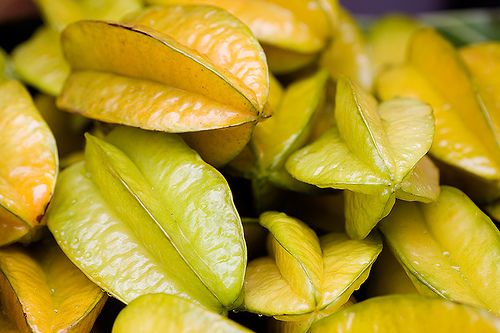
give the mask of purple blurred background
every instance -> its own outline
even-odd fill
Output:
[[[340,0],[340,3],[355,13],[362,14],[382,14],[390,12],[397,12],[412,13],[454,9],[493,7],[500,7],[500,0],[479,0],[475,1],[471,0],[415,0],[411,1],[405,0]]]

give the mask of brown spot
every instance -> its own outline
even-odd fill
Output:
[[[46,211],[47,212],[50,202],[47,202],[44,207],[44,209],[42,215],[42,216],[45,215]],[[54,193],[50,194],[53,195],[53,194]]]

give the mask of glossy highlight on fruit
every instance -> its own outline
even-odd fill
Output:
[[[190,132],[184,137],[191,146],[197,149],[206,161],[217,166],[223,165],[239,154],[249,140],[255,123],[268,114],[265,108],[269,91],[269,78],[264,52],[248,28],[229,13],[221,9],[205,6],[170,6],[149,8],[130,16],[122,24],[100,21],[81,21],[71,25],[63,31],[62,40],[63,50],[72,68],[72,72],[58,100],[58,106],[65,110],[103,121],[154,130],[179,133]],[[148,54],[148,61],[144,61],[144,54]]]
[[[491,220],[463,193],[455,188],[443,187],[438,200],[431,204],[409,203],[398,203],[393,212],[383,221],[381,229],[391,248],[417,289],[424,294],[437,295],[446,299],[485,308],[493,313],[500,314],[500,303],[497,296],[500,291],[499,279],[491,278],[500,275],[500,233]]]
[[[267,72],[264,56],[257,43],[243,25],[229,14],[211,7],[168,7],[146,11],[128,25],[93,21],[82,21],[71,25],[63,33],[63,50],[74,71],[57,102],[61,107],[106,121],[123,123],[144,128],[175,132],[185,132],[233,126],[257,119],[267,98],[268,85]],[[155,30],[164,28],[180,13],[185,14],[190,25],[209,18],[219,27],[218,34],[234,33],[241,47],[231,49],[220,59],[231,59],[226,63],[212,59],[217,55],[221,56],[220,47],[224,47],[223,40],[216,34],[210,35],[208,53],[200,54],[196,48],[207,46],[200,44],[205,40],[187,40],[181,30]],[[250,54],[250,60],[258,67],[257,74],[244,70],[239,78],[231,72],[233,63],[238,57]],[[124,89],[133,100],[129,100],[121,94],[107,98],[104,93],[94,102],[81,97],[97,93],[108,86],[111,92]],[[141,25],[141,17],[148,21],[151,16],[152,27]],[[144,62],[141,56],[145,53],[150,54],[149,61]],[[261,75],[257,81],[245,81],[248,74],[251,80]],[[210,26],[205,26],[201,32],[209,32]],[[115,108],[115,102],[121,103],[121,108]],[[139,112],[131,118],[123,116]],[[145,99],[145,94],[149,95],[155,99]],[[214,112],[210,112],[211,102],[216,104],[212,107]],[[223,21],[216,20],[223,17]]]
[[[480,309],[451,302],[436,298],[430,298],[414,295],[394,295],[374,298],[361,302],[315,323],[309,332],[314,333],[334,332],[357,333],[385,332],[389,333],[404,332],[411,333],[432,332],[455,333],[459,332],[476,333],[495,333],[500,332],[500,320],[497,316]]]
[[[243,94],[249,99],[260,113],[268,97],[269,81],[265,57],[259,44],[249,29],[226,11],[204,6],[172,6],[170,7],[158,7],[148,8],[142,11],[136,16],[127,18],[126,23],[136,25],[143,25],[174,38],[178,43],[189,48],[191,53],[203,55],[215,68]]]
[[[365,238],[382,218],[388,215],[396,198],[428,202],[434,200],[439,193],[437,168],[424,156],[431,145],[434,129],[434,120],[431,109],[420,101],[412,99],[394,99],[378,105],[375,99],[348,80],[339,79],[337,86],[335,117],[336,125],[311,144],[292,154],[286,163],[286,167],[292,176],[301,181],[321,187],[345,189],[346,231],[353,238]]]
[[[486,40],[496,35],[496,11],[482,10],[365,17],[349,11],[336,0],[6,0],[0,2],[0,42],[0,333],[72,333],[253,332],[500,333],[500,235],[497,223],[500,217],[500,43]]]
[[[22,332],[67,332],[82,333],[90,331],[107,298],[106,294],[97,286],[90,281],[78,268],[73,265],[52,240],[45,240],[35,245],[31,250],[15,246],[0,249],[0,297],[2,304],[7,305],[3,310],[14,323],[18,330]],[[1,332],[5,330],[0,326]]]
[[[257,38],[263,43],[304,53],[314,53],[321,49],[328,34],[329,26],[328,18],[316,1],[292,1],[256,0],[252,1],[238,0],[148,0],[148,2],[156,4],[202,4],[220,7],[230,12],[248,25]]]
[[[53,201],[48,212],[48,224],[58,243],[72,261],[96,283],[113,296],[127,303],[143,294],[161,292],[182,296],[216,311],[238,306],[246,264],[246,248],[240,219],[234,206],[229,188],[223,177],[213,168],[207,164],[176,135],[148,132],[137,129],[121,127],[114,130],[104,140],[88,135],[84,163],[77,163],[64,170],[61,174]],[[76,194],[72,189],[76,186],[82,189],[82,194]],[[179,201],[179,198],[189,198],[189,201]],[[116,279],[117,274],[123,278]]]
[[[371,266],[382,249],[380,239],[375,235],[363,240],[351,240],[345,234],[331,233],[318,238],[314,232],[303,222],[278,212],[266,212],[260,216],[260,224],[270,231],[268,242],[269,256],[256,259],[250,262],[247,271],[244,290],[245,300],[245,308],[249,311],[271,316],[283,321],[303,320],[318,312],[330,314],[342,306],[367,278]]]
[[[189,333],[206,332],[208,328],[211,332],[230,333],[250,333],[253,332],[224,317],[209,311],[191,302],[176,296],[164,294],[148,294],[140,297],[133,301],[120,312],[113,326],[112,333],[145,333],[168,332]]]
[[[492,201],[500,195],[499,179],[500,161],[500,153],[498,135],[493,121],[495,112],[483,106],[478,98],[478,93],[463,62],[452,45],[436,32],[431,29],[421,29],[413,35],[407,51],[407,63],[382,73],[377,82],[377,91],[382,100],[398,96],[418,98],[432,106],[436,120],[436,129],[430,153],[433,157],[460,173],[459,181],[451,183],[455,186],[461,186],[465,183],[464,189],[474,189],[474,183],[482,182],[481,191],[476,189],[475,198],[480,201]]]
[[[52,134],[35,107],[27,90],[18,81],[5,81],[0,83],[0,108],[2,115],[0,122],[0,145],[2,149],[2,160],[0,164],[0,246],[11,243],[22,239],[28,242],[36,231],[44,224],[42,220],[47,205],[52,196],[58,171],[58,160],[56,144]]]
[[[337,23],[337,19],[339,8],[336,0],[255,0],[251,1],[241,0],[148,0],[150,4],[172,5],[176,4],[207,5],[223,8],[234,15],[250,28],[261,44],[266,54],[270,70],[276,74],[289,73],[300,69],[312,63],[334,34]]]
[[[473,83],[478,90],[480,99],[481,105],[487,109],[493,123],[497,137],[497,141],[500,134],[500,81],[498,77],[500,73],[500,43],[496,42],[489,42],[487,43],[480,43],[467,46],[460,49],[459,53],[472,77]]]

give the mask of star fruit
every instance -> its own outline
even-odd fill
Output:
[[[436,295],[449,300],[481,307],[500,315],[500,302],[497,296],[500,292],[500,280],[496,277],[500,276],[500,233],[489,217],[484,214],[463,192],[451,187],[443,187],[438,200],[429,204],[399,202],[390,214],[381,224],[381,229],[395,256],[399,260],[418,291],[425,295]]]
[[[496,333],[500,331],[500,319],[496,316],[481,309],[451,302],[436,298],[429,298],[418,295],[393,295],[382,297],[372,298],[349,307],[315,323],[309,332],[313,333],[334,332],[355,333],[402,332],[412,333],[431,332],[454,333],[458,332],[477,333]]]
[[[141,8],[140,0],[87,0],[83,1],[67,0],[37,0],[36,3],[43,15],[46,24],[37,30],[30,39],[15,48],[12,55],[13,64],[18,75],[24,82],[33,86],[45,93],[55,96],[61,92],[64,82],[69,75],[70,69],[61,49],[60,38],[60,31],[69,24],[83,19],[118,20],[124,16]]]
[[[423,27],[422,23],[411,17],[398,14],[389,14],[375,21],[370,27],[366,39],[368,51],[373,69],[375,75],[383,70],[392,66],[404,63],[406,59],[406,49],[414,32]]]
[[[214,7],[198,6],[170,6],[149,8],[129,18],[127,23],[115,23],[99,21],[81,21],[70,25],[62,33],[62,44],[65,55],[71,66],[72,71],[58,99],[58,106],[68,111],[75,112],[94,119],[152,130],[181,133],[191,132],[186,140],[197,149],[201,149],[205,158],[217,165],[226,163],[237,155],[249,140],[254,123],[262,117],[268,96],[269,84],[268,72],[264,54],[259,44],[248,28],[228,12]]]
[[[229,333],[251,333],[252,331],[218,314],[216,314],[186,300],[172,295],[160,294],[148,294],[140,297],[133,301],[120,312],[113,326],[112,333],[151,333],[162,332],[197,333],[207,332],[208,327],[212,332]]]
[[[284,163],[290,154],[305,144],[310,135],[316,114],[321,107],[324,99],[328,78],[327,72],[320,71],[302,80],[293,82],[286,90],[279,105],[271,118],[259,123],[256,127],[250,144],[255,154],[257,169],[255,173],[257,179],[267,178],[273,183],[286,188],[293,188],[295,183],[284,168]]]
[[[320,66],[328,71],[333,79],[337,79],[341,77],[348,77],[358,85],[369,91],[372,87],[373,75],[372,65],[370,59],[365,38],[360,28],[357,23],[347,10],[340,8],[338,15],[338,25],[336,33],[334,37],[322,54],[320,60]]]
[[[312,186],[299,182],[290,176],[284,167],[285,162],[289,155],[301,147],[309,140],[320,110],[323,106],[328,80],[328,74],[324,71],[320,71],[290,84],[280,97],[280,101],[275,108],[272,117],[257,124],[253,133],[251,141],[244,152],[231,162],[230,166],[244,176],[252,181],[252,188],[257,209],[261,210],[269,204],[273,197],[276,187],[298,191],[311,191]]]
[[[336,0],[254,0],[250,1],[244,0],[148,0],[147,3],[159,5],[186,4],[208,5],[220,7],[228,11],[237,17],[250,28],[265,50],[270,69],[277,74],[281,74],[297,70],[311,63],[317,58],[318,54],[327,44],[334,33],[337,21],[338,11],[338,4]]]
[[[381,241],[377,235],[373,235],[364,240],[351,240],[347,235],[340,233],[331,233],[318,238],[312,229],[302,222],[283,213],[267,212],[260,215],[260,224],[269,230],[268,246],[269,256],[252,260],[248,265],[244,288],[244,306],[247,311],[270,316],[282,321],[301,321],[306,326],[325,315],[337,310],[348,301],[351,295],[367,278],[371,266],[382,249]]]
[[[472,76],[472,81],[479,93],[480,102],[488,111],[496,133],[500,133],[500,81],[498,78],[500,74],[500,43],[496,42],[489,42],[487,43],[480,43],[467,46],[459,50],[460,55]],[[492,215],[497,221],[500,220],[500,199],[487,206],[488,213]]]
[[[68,25],[74,22],[85,19],[106,20],[118,20],[131,13],[142,8],[142,1],[138,0],[49,0],[35,0],[36,5],[38,6],[45,21],[51,28],[57,31],[61,31]]]
[[[434,129],[434,119],[430,107],[415,99],[394,99],[378,105],[374,98],[347,79],[340,79],[337,85],[335,115],[336,125],[317,140],[291,155],[286,163],[286,167],[290,174],[298,180],[324,188],[345,189],[345,202],[346,230],[350,237],[359,239],[366,237],[381,219],[389,214],[397,198],[404,200],[429,202],[435,200],[439,192],[437,169],[425,155],[431,145]]]
[[[0,145],[2,149],[2,158],[0,164],[0,246],[21,240],[27,242],[31,240],[44,224],[42,218],[53,193],[58,172],[58,159],[55,139],[36,108],[27,90],[18,81],[6,81],[0,82],[0,108],[2,115],[0,122]]]
[[[430,154],[441,163],[440,167],[444,170],[443,175],[447,176],[446,182],[462,189],[476,200],[488,203],[500,196],[500,137],[495,128],[495,110],[490,108],[478,99],[478,89],[474,84],[464,63],[452,45],[436,32],[431,29],[421,29],[414,34],[407,49],[406,63],[383,72],[377,82],[377,92],[383,101],[395,97],[409,97],[418,98],[432,106],[436,120],[436,129]]]
[[[91,280],[111,295],[124,303],[128,303],[141,295],[152,293],[166,293],[183,297],[214,311],[221,312],[240,306],[247,254],[240,217],[234,206],[230,189],[222,175],[215,169],[206,163],[175,134],[158,133],[127,127],[117,127],[103,140],[88,134],[84,162],[73,164],[61,172],[54,196],[47,214],[48,226],[63,251]]]
[[[0,249],[0,295],[1,303],[5,306],[3,310],[16,328],[21,332],[63,332],[86,333],[90,331],[107,298],[106,294],[96,285],[89,280],[62,252],[53,240],[44,240],[29,249],[15,245]],[[4,328],[0,325],[0,330],[5,333]]]

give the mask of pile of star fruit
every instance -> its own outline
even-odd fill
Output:
[[[486,42],[457,49],[435,30],[410,18],[395,16],[380,19],[364,34],[349,13],[332,0],[85,0],[36,0],[45,23],[10,54],[0,54],[0,332],[104,332],[94,322],[110,297],[125,304],[117,317],[107,318],[116,333],[177,332],[252,332],[241,323],[260,322],[268,332],[500,332],[500,233],[494,221],[500,219],[500,42]],[[239,319],[233,312],[247,312],[246,322]]]

